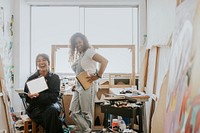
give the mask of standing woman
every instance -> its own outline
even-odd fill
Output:
[[[85,91],[77,80],[76,84],[76,88],[74,92],[70,106],[70,116],[72,119],[82,132],[87,133],[91,132],[91,128],[93,123],[92,121],[93,119],[92,115],[94,110],[94,101],[97,89],[97,80],[102,77],[103,74],[106,68],[108,61],[108,60],[99,54],[94,51],[89,44],[87,39],[86,36],[81,33],[76,33],[71,37],[70,42],[70,57],[69,59],[72,64],[72,68],[76,75],[83,71],[87,71],[90,75],[90,77],[88,77],[88,80],[93,83],[92,84],[90,88],[86,90]],[[97,61],[99,64],[99,70],[97,70]]]
[[[60,80],[58,75],[50,72],[49,69],[50,61],[48,55],[41,53],[43,54],[38,54],[36,58],[36,64],[37,70],[34,74],[29,77],[27,81],[29,81],[35,79],[39,77],[44,76],[45,79],[48,87],[48,89],[39,93],[30,94],[26,83],[25,86],[24,91],[28,93],[26,97],[26,101],[29,105],[26,111],[29,117],[38,124],[42,125],[45,129],[47,133],[63,133],[62,125],[62,121],[59,119],[59,115],[61,110],[61,107],[58,100],[60,89]]]

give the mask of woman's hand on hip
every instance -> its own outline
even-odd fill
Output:
[[[76,85],[73,85],[71,88],[72,91],[76,91]]]
[[[87,77],[89,82],[91,82],[91,83],[99,78],[99,77],[94,74],[90,74],[90,75],[91,76]]]

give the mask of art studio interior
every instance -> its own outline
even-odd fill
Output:
[[[0,133],[108,133],[112,132],[125,133],[200,133],[200,84],[199,80],[200,56],[200,0],[0,0]],[[54,103],[59,103],[59,111],[55,112],[57,117],[47,120],[48,113],[41,112],[40,115],[34,116],[30,115],[31,110],[30,109],[31,104],[49,106]],[[48,96],[46,101],[41,104],[38,99],[42,96],[47,94],[47,92],[53,94]],[[84,49],[85,42],[79,37],[73,40],[75,33],[84,37],[87,43],[87,50]],[[43,68],[47,68],[48,72],[48,77],[43,77],[39,70]],[[37,82],[32,82],[34,73],[38,73]],[[86,77],[79,77],[80,71],[86,71]],[[54,95],[51,89],[56,89],[56,76],[58,85],[57,90]],[[82,61],[87,57],[92,63]],[[85,81],[89,83],[89,88],[85,87]],[[46,89],[42,90],[43,84],[47,85]],[[37,88],[36,91],[32,93],[32,88]],[[54,122],[55,127],[48,124]],[[62,132],[57,130],[60,125]],[[36,117],[42,121],[35,121]],[[86,122],[81,121],[82,117]],[[55,121],[60,121],[59,125]],[[56,99],[52,98],[56,95]],[[75,69],[74,64],[77,65]]]

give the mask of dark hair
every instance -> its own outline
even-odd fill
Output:
[[[75,51],[75,42],[76,38],[80,38],[83,42],[84,46],[83,48],[83,52],[85,52],[89,47],[90,49],[90,47],[87,37],[83,34],[78,32],[78,33],[73,34],[70,40],[70,56],[73,56],[73,58],[75,54],[81,54],[76,52],[78,51]]]
[[[48,55],[44,53],[41,53],[37,55],[36,59],[36,63],[37,65],[37,61],[39,57],[43,57],[46,61],[47,59],[47,61],[50,66],[50,60]]]

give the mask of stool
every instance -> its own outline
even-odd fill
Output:
[[[24,123],[24,133],[29,133],[29,125],[33,126],[32,127],[31,129],[32,133],[44,133],[44,130],[42,126],[40,124],[38,128],[40,129],[37,131],[37,124],[28,117],[26,116],[24,117],[22,117],[22,119]]]

